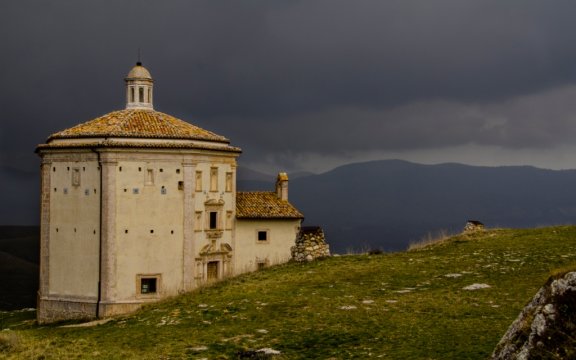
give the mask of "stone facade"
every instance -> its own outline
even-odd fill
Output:
[[[318,258],[330,256],[329,246],[326,242],[323,230],[319,227],[303,227],[300,232],[296,240],[296,245],[291,248],[292,260],[299,262],[308,261],[312,261]]]

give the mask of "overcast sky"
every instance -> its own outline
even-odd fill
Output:
[[[155,79],[155,108],[225,136],[244,150],[239,164],[273,173],[279,170],[321,172],[344,163],[377,159],[397,158],[426,163],[458,162],[481,165],[533,165],[546,168],[576,168],[576,1],[433,0],[218,1],[168,0],[107,1],[20,0],[0,2],[0,165],[37,172],[39,161],[33,149],[51,134],[125,106],[123,79],[136,61],[139,47],[142,61]]]

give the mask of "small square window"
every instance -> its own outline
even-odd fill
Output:
[[[264,231],[258,231],[257,235],[258,241],[268,241],[268,231],[262,230]]]
[[[157,291],[157,278],[141,278],[140,285],[140,290],[141,294],[155,294]]]

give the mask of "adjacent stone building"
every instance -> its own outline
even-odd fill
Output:
[[[288,202],[288,177],[284,172],[278,175],[275,192],[236,192],[237,157],[242,152],[226,138],[155,110],[153,106],[153,80],[148,70],[139,63],[126,76],[126,107],[54,134],[35,149],[42,159],[40,287],[38,297],[38,319],[41,323],[65,319],[103,317],[131,311],[146,303],[191,290],[204,283],[289,260],[303,215]]]

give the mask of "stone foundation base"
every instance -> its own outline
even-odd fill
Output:
[[[96,300],[74,300],[52,299],[38,299],[37,318],[39,324],[44,324],[68,320],[92,320],[97,318],[97,314],[96,309],[97,305]],[[132,312],[138,309],[147,302],[121,303],[101,303],[99,305],[98,318],[104,318],[116,315],[124,314]]]
[[[100,303],[100,307],[99,316],[101,318],[130,313],[135,311],[139,309],[140,307],[149,302],[137,302],[133,303],[109,303],[111,304]]]
[[[76,301],[64,300],[42,299],[38,299],[37,316],[38,324],[43,324],[66,320],[88,320],[96,318],[96,301]]]

